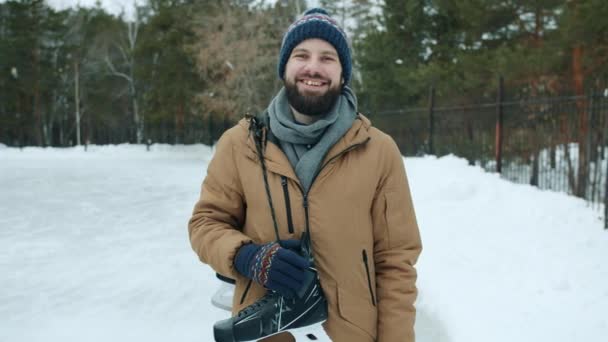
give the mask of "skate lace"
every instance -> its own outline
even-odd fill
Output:
[[[266,295],[261,298],[261,299],[250,305],[246,307],[237,314],[237,317],[242,317],[248,315],[253,312],[257,311],[259,308],[264,306],[269,300],[271,296],[271,294],[266,294]]]

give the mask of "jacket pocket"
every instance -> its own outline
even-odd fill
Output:
[[[281,182],[283,190],[286,208],[286,212],[288,224],[288,229],[289,233],[293,233],[294,231],[292,216],[292,213],[289,194],[287,178],[285,176],[281,176]]]
[[[363,249],[362,252],[362,256],[365,269],[367,277],[368,286],[370,294],[371,299],[371,303],[375,306],[376,306],[376,302],[373,289],[372,284],[369,267],[368,262],[368,258],[367,253],[365,249]]]
[[[340,316],[345,320],[355,326],[374,340],[377,338],[377,311],[375,307],[370,304],[369,300],[359,294],[352,293],[338,286],[338,305]]]

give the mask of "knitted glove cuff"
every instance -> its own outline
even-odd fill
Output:
[[[252,279],[264,286],[265,286],[268,280],[268,273],[272,265],[272,262],[277,252],[281,247],[278,243],[270,243],[262,246],[255,256],[254,262],[251,263],[250,270],[250,274],[252,275]]]

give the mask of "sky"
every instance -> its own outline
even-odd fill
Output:
[[[109,12],[118,16],[123,10],[127,18],[131,18],[134,12],[133,7],[134,2],[144,2],[141,0],[99,0],[105,9]],[[85,7],[90,7],[95,6],[95,4],[98,0],[46,0],[51,6],[59,9],[63,9],[68,7],[75,6],[79,4]],[[308,0],[307,2],[311,7],[319,4],[319,0]]]
[[[97,146],[65,148],[10,148],[0,145],[0,341],[55,342],[213,341],[213,323],[230,315],[210,304],[212,295],[221,286],[212,269],[201,263],[189,244],[187,225],[214,149],[203,145],[179,146],[153,145],[148,153],[144,145]],[[601,213],[578,198],[525,185],[512,183],[454,156],[404,158],[424,249],[417,264],[419,292],[416,325],[417,342],[604,342],[608,333],[608,231],[604,230]]]
[[[123,10],[127,18],[130,18],[134,12],[133,10],[133,6],[136,0],[99,0],[104,8],[109,12],[118,16]],[[74,7],[79,4],[84,7],[93,7],[98,0],[46,0],[48,4],[55,8],[60,9],[64,9],[68,7]]]

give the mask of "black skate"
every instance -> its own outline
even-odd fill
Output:
[[[268,291],[264,297],[242,310],[234,317],[217,322],[214,326],[214,337],[216,342],[234,342],[255,341],[259,339],[287,331],[298,337],[305,336],[311,341],[318,340],[320,336],[326,336],[321,325],[328,317],[327,302],[319,282],[316,270],[311,267],[306,280],[307,285],[303,287],[303,291],[296,298],[286,299],[274,291]],[[309,249],[302,245],[302,254],[311,256]]]

